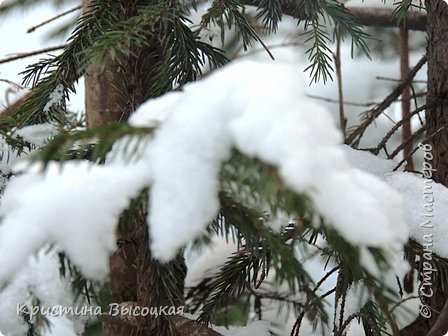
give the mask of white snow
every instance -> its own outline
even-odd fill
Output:
[[[381,176],[384,174],[392,172],[398,163],[392,160],[384,159],[373,154],[367,151],[357,150],[350,147],[346,145],[343,145],[343,149],[351,165],[364,171],[377,176]]]
[[[48,242],[56,243],[67,252],[72,261],[79,266],[84,275],[93,279],[104,280],[108,273],[108,264],[109,254],[115,250],[115,230],[119,215],[128,205],[130,198],[135,197],[143,186],[143,169],[131,169],[137,167],[123,165],[101,166],[76,161],[66,163],[62,166],[51,162],[42,175],[40,165],[33,165],[20,176],[13,179],[7,186],[0,208],[0,214],[3,218],[0,228],[0,284],[5,281],[26,262],[27,257]]]
[[[48,280],[37,273],[48,268],[39,265],[30,273],[24,270],[11,280],[12,272],[35,260],[27,257],[47,242],[55,242],[65,249],[86,275],[103,280],[107,272],[108,256],[115,246],[114,230],[119,214],[138,190],[154,181],[150,200],[153,216],[149,225],[155,243],[152,247],[162,259],[168,259],[181,246],[199,233],[216,212],[216,175],[221,161],[227,157],[230,145],[237,146],[240,150],[279,166],[283,177],[297,192],[310,193],[318,208],[348,240],[362,245],[364,266],[374,273],[378,271],[365,246],[378,244],[394,248],[403,242],[407,230],[402,225],[399,197],[380,181],[351,167],[357,168],[380,177],[401,194],[404,201],[404,217],[411,236],[421,243],[428,243],[422,236],[432,234],[434,251],[442,256],[448,256],[448,249],[442,241],[447,225],[448,194],[446,188],[438,184],[432,184],[434,202],[430,228],[421,228],[425,203],[423,179],[411,173],[395,173],[386,175],[397,163],[345,147],[336,149],[335,144],[340,142],[340,137],[331,125],[314,130],[315,125],[327,122],[326,111],[303,100],[298,76],[293,75],[299,68],[297,58],[300,48],[282,48],[277,58],[296,65],[283,72],[279,66],[271,68],[237,65],[227,74],[219,73],[200,83],[187,86],[184,93],[173,93],[142,105],[132,120],[135,125],[157,126],[166,121],[155,142],[136,164],[124,165],[125,159],[120,161],[109,160],[108,165],[99,167],[84,163],[67,163],[61,170],[53,163],[44,175],[40,175],[36,166],[16,178],[8,189],[5,203],[0,210],[4,219],[0,228],[0,281],[12,280],[0,294],[0,330],[11,336],[24,334],[16,317],[5,311],[8,303],[23,299],[30,283],[42,298],[55,288],[53,299],[47,299],[53,304],[58,303],[60,285],[51,282],[59,279],[55,272],[47,272]],[[385,93],[389,88],[373,79],[382,73],[397,78],[398,64],[386,63],[374,64],[363,59],[351,60],[345,56],[343,65],[345,99],[362,103],[384,97],[383,92],[377,93],[379,85]],[[234,247],[222,247],[199,257],[189,273],[189,282],[198,282],[197,274],[207,274],[206,270],[212,269],[220,253],[229,253]],[[383,116],[368,129],[362,143],[365,147],[374,146],[393,122]],[[257,322],[246,327],[223,331],[224,335],[269,335],[267,322]],[[73,324],[67,319],[54,319],[54,329],[44,335],[73,335]],[[320,96],[332,97],[337,92],[331,84],[326,87],[314,86],[307,91]],[[46,141],[31,129],[17,132],[38,147]],[[360,108],[346,107],[350,124],[357,123]],[[49,99],[46,109],[60,100],[60,86]],[[16,158],[2,162],[1,172],[9,172]],[[361,335],[358,324],[352,323],[348,335]],[[290,82],[290,96],[282,95],[284,80]],[[381,0],[366,0],[363,4],[384,7]],[[323,269],[319,263],[310,263],[315,275]],[[266,54],[258,53],[251,58],[267,58]],[[351,0],[347,4],[361,5],[361,0]],[[296,105],[297,115],[287,110]],[[361,71],[364,80],[355,80]],[[4,145],[5,153],[10,153],[10,148]],[[416,306],[417,299],[407,301]],[[261,84],[260,72],[266,80]],[[254,102],[247,101],[250,96],[254,97]],[[392,142],[399,138],[398,132]]]
[[[318,211],[351,243],[388,248],[398,248],[406,239],[406,227],[401,218],[401,201],[399,195],[381,181],[368,174],[351,167],[344,153],[339,146],[341,136],[327,111],[305,99],[301,87],[301,78],[294,67],[284,65],[243,61],[234,63],[214,73],[202,81],[186,86],[182,93],[169,94],[145,104],[129,119],[132,125],[144,127],[148,114],[165,104],[160,101],[166,99],[168,108],[166,120],[156,134],[148,152],[153,182],[151,190],[149,223],[152,240],[152,251],[157,258],[168,260],[173,257],[177,249],[198,235],[218,211],[218,186],[217,179],[221,162],[228,157],[233,146],[245,154],[278,166],[281,177],[296,192],[309,195]],[[270,81],[257,80],[260,73]],[[169,104],[176,99],[176,105]]]
[[[202,252],[187,250],[186,256],[187,274],[185,280],[185,287],[193,287],[199,284],[204,278],[208,277],[212,278],[218,273],[219,269],[225,262],[227,258],[237,251],[237,245],[231,241],[227,242],[222,238],[215,236],[207,247]]]
[[[416,175],[411,173],[395,173],[386,176],[387,183],[402,194],[404,198],[404,208],[405,220],[408,225],[411,237],[421,244],[426,244],[430,243],[429,249],[440,256],[448,258],[448,246],[446,243],[446,233],[448,229],[448,189],[442,185],[431,180]]]
[[[418,175],[414,173],[406,172],[391,172],[396,165],[396,162],[380,158],[368,152],[351,149],[350,147],[344,146],[344,150],[348,156],[350,162],[355,166],[365,171],[378,176],[394,189],[402,195],[403,202],[404,218],[409,230],[409,236],[421,244],[431,243],[431,249],[440,256],[444,257],[448,257],[448,248],[443,240],[444,236],[448,229],[448,189],[444,186],[431,180],[433,172],[430,161],[419,167],[416,164],[416,169],[424,172],[425,176]],[[432,238],[430,242],[426,239]]]
[[[30,304],[29,300],[31,293],[40,300],[41,304],[48,307],[58,305],[70,306],[73,301],[70,287],[59,274],[59,260],[54,250],[50,251],[45,251],[47,248],[40,250],[36,256],[32,256],[21,265],[21,270],[8,284],[0,293],[0,299],[2,303],[0,306],[0,330],[9,336],[24,336],[28,327],[23,319],[18,313],[18,305]]]
[[[25,140],[38,147],[42,147],[45,143],[57,133],[57,128],[55,125],[48,123],[38,124],[30,126],[27,126],[17,130],[15,133],[21,137]]]
[[[50,108],[54,106],[54,105],[58,105],[62,101],[64,93],[64,87],[62,84],[58,84],[54,90],[55,91],[51,92],[48,98],[48,100],[43,110],[44,112],[48,112]]]
[[[51,163],[43,176],[39,171],[40,167],[35,165],[13,180],[6,191],[0,213],[4,218],[0,231],[0,280],[5,281],[31,253],[47,242],[54,242],[60,245],[87,276],[96,279],[104,279],[108,269],[108,256],[115,248],[114,232],[120,212],[127,207],[130,198],[135,197],[141,189],[150,185],[149,212],[148,220],[154,256],[165,261],[173,257],[180,248],[200,234],[218,212],[218,175],[223,161],[229,157],[232,147],[278,167],[280,175],[288,186],[300,194],[307,194],[312,200],[315,207],[344,238],[353,244],[380,247],[390,251],[398,251],[407,238],[407,229],[402,219],[401,200],[397,193],[380,180],[351,166],[341,146],[341,136],[327,111],[305,99],[301,87],[301,78],[294,66],[243,61],[231,64],[199,82],[185,86],[183,91],[168,94],[142,105],[129,121],[133,126],[151,126],[162,123],[146,151],[135,161],[129,164],[113,161],[101,166],[85,162],[68,162],[61,166]],[[260,74],[270,80],[263,82],[257,79]]]
[[[107,165],[96,165],[86,162],[67,162],[62,167],[52,162],[43,175],[38,165],[31,166],[11,182],[6,191],[0,212],[4,219],[0,229],[0,281],[5,281],[28,256],[47,242],[54,242],[61,246],[88,277],[104,280],[108,270],[108,256],[115,248],[114,232],[120,213],[140,190],[150,185],[149,214],[148,220],[154,256],[165,261],[173,257],[179,248],[198,236],[217,213],[219,207],[218,196],[219,185],[218,176],[222,163],[230,154],[233,147],[248,155],[277,166],[285,183],[298,193],[309,195],[318,211],[351,243],[397,250],[408,236],[402,218],[400,196],[378,179],[351,166],[340,146],[341,137],[328,112],[304,98],[297,68],[285,65],[245,61],[232,64],[199,82],[186,86],[183,92],[171,93],[142,105],[129,121],[133,126],[152,126],[162,123],[153,140],[139,158],[126,165],[123,160],[111,160]],[[256,78],[261,72],[270,81],[262,82]]]

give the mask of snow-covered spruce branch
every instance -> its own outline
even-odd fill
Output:
[[[391,267],[397,261],[394,257],[408,238],[402,217],[399,195],[381,181],[352,167],[348,162],[340,146],[342,138],[327,112],[304,98],[296,68],[284,65],[249,62],[237,62],[212,74],[202,81],[185,86],[183,91],[170,93],[143,104],[130,120],[131,126],[146,127],[159,123],[161,127],[155,132],[153,140],[142,147],[142,154],[135,160],[129,160],[126,155],[119,155],[126,146],[125,141],[114,148],[115,156],[109,156],[104,165],[96,165],[90,162],[67,162],[62,166],[50,163],[42,176],[40,164],[33,166],[11,182],[3,199],[1,211],[4,218],[0,238],[0,252],[4,249],[10,253],[0,253],[1,262],[0,279],[6,282],[28,256],[47,242],[57,243],[87,277],[103,281],[107,276],[109,255],[115,248],[115,231],[117,219],[144,187],[150,189],[148,222],[150,226],[152,254],[158,259],[169,260],[186,244],[198,237],[219,212],[219,174],[222,166],[236,149],[248,157],[255,157],[275,169],[283,184],[299,195],[309,196],[316,211],[324,217],[328,232],[333,231],[346,241],[345,248],[350,244],[359,247],[362,258],[353,259],[350,267],[367,270],[369,274],[380,276],[376,261],[362,263],[375,257],[370,248],[386,250]],[[262,83],[256,79],[261,72],[271,80]],[[60,212],[46,211],[45,203],[55,209],[64,209]],[[12,250],[16,251],[15,258],[10,258]],[[366,201],[370,207],[362,206]]]
[[[151,233],[159,256],[167,260],[181,247],[198,236],[216,215],[216,206],[220,204],[218,176],[221,165],[230,157],[232,148],[236,148],[249,157],[256,157],[274,167],[282,182],[299,194],[310,195],[316,208],[329,221],[326,225],[339,233],[343,238],[360,247],[360,254],[368,255],[370,246],[401,251],[400,246],[408,237],[401,226],[400,207],[394,192],[379,180],[358,171],[348,164],[339,146],[342,139],[325,111],[307,101],[301,93],[300,79],[293,74],[297,69],[286,66],[248,62],[237,62],[194,84],[186,85],[183,91],[171,93],[143,104],[129,121],[133,126],[146,127],[161,123],[152,142],[143,147],[142,155],[136,160],[120,159],[120,149],[117,143],[114,161],[109,157],[105,165],[68,162],[63,166],[51,166],[44,175],[32,169],[17,177],[11,184],[2,207],[4,217],[0,248],[9,251],[20,245],[19,258],[25,258],[44,241],[59,242],[85,274],[98,277],[107,274],[107,255],[113,250],[116,218],[143,186],[152,188],[150,202],[159,202],[150,213]],[[59,209],[68,209],[62,213],[40,213],[42,201]],[[7,235],[14,230],[20,231],[19,239],[33,242],[33,246],[15,243]],[[3,278],[8,278],[15,267],[11,262],[4,261]],[[255,75],[262,73],[271,79],[268,83],[260,83]],[[405,174],[410,180],[404,185],[418,187],[413,175]],[[361,207],[367,199],[372,207]],[[320,183],[330,184],[332,188],[328,189]],[[410,194],[420,196],[418,189]],[[85,255],[96,255],[95,261]],[[0,253],[9,259],[11,254]],[[372,267],[372,262],[361,266]],[[27,213],[27,209],[33,209],[33,214]],[[24,223],[37,223],[29,227]],[[378,234],[385,234],[376,241]],[[375,274],[375,267],[368,270]],[[69,231],[70,243],[66,238]]]

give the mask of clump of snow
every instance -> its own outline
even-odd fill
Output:
[[[185,280],[185,287],[193,287],[199,284],[204,278],[208,277],[212,278],[218,273],[219,269],[232,254],[237,251],[237,244],[231,241],[227,242],[223,238],[215,236],[205,250],[200,254],[196,251],[187,250],[186,256],[187,274]]]
[[[428,244],[430,250],[442,257],[448,258],[448,246],[445,239],[447,230],[448,206],[448,189],[444,186],[429,179],[424,177],[420,177],[415,174],[402,172],[390,174],[385,177],[387,183],[403,195],[404,199],[404,208],[405,220],[408,225],[411,237],[424,246]]]
[[[43,110],[44,112],[48,112],[50,108],[54,106],[55,105],[60,104],[64,96],[64,87],[62,84],[58,84],[54,90],[50,94],[48,98],[48,100]]]
[[[42,147],[47,141],[57,133],[57,127],[49,123],[45,123],[43,124],[39,124],[28,126],[19,129],[14,133],[21,137],[25,140],[38,147]]]
[[[57,255],[54,250],[46,252],[43,248],[36,256],[32,256],[21,265],[21,270],[8,284],[0,293],[0,299],[2,303],[0,306],[0,329],[9,336],[22,336],[26,334],[28,327],[23,317],[18,314],[18,304],[21,307],[30,303],[30,294],[38,298],[42,305],[50,307],[50,306],[61,305],[70,306],[73,301],[70,287],[59,274],[59,261]]]
[[[144,185],[143,170],[122,165],[100,166],[87,162],[67,162],[62,166],[56,163],[50,163],[45,172],[41,172],[42,166],[34,165],[19,177],[12,179],[6,189],[0,208],[0,215],[4,218],[0,227],[0,283],[6,280],[26,261],[27,257],[47,242],[57,243],[80,268],[85,275],[93,279],[103,280],[108,275],[108,257],[116,249],[115,230],[119,215],[128,205],[130,198],[135,197]]]
[[[394,161],[381,158],[367,151],[357,150],[350,147],[346,145],[343,145],[343,149],[351,165],[364,171],[374,175],[380,176],[386,173],[390,173],[398,164]]]
[[[344,150],[351,164],[365,171],[378,176],[401,195],[403,200],[404,219],[408,227],[410,237],[414,239],[421,244],[432,243],[431,247],[435,253],[443,257],[448,257],[448,249],[443,240],[444,233],[447,229],[448,207],[448,189],[443,185],[432,180],[433,169],[429,163],[423,164],[423,176],[408,172],[391,172],[396,165],[395,161],[383,159],[365,151],[356,150],[344,145]]]
[[[150,230],[153,255],[161,260],[170,260],[180,248],[199,235],[218,212],[219,173],[223,162],[229,157],[234,147],[246,155],[258,158],[278,167],[280,175],[288,186],[298,193],[308,195],[316,208],[340,234],[352,244],[398,250],[407,238],[406,227],[402,220],[401,201],[397,193],[378,179],[351,166],[340,145],[342,138],[327,111],[305,99],[297,70],[294,66],[245,61],[232,64],[214,73],[202,81],[185,86],[183,92],[170,93],[142,105],[130,120],[131,125],[147,127],[162,122],[152,141],[139,157],[126,165],[126,160],[112,160],[101,166],[86,162],[67,162],[62,167],[51,162],[45,173],[41,174],[39,165],[33,165],[12,181],[6,191],[0,210],[0,215],[4,218],[0,230],[0,282],[6,280],[31,253],[47,242],[54,242],[62,247],[88,278],[104,279],[108,270],[108,257],[115,247],[115,228],[120,214],[141,189],[150,186],[148,226]],[[263,82],[258,79],[260,74],[270,80]]]
[[[16,129],[14,132],[14,136],[16,135],[22,138],[26,141],[34,145],[38,148],[43,146],[48,140],[56,134],[56,126],[47,123],[45,124],[38,124],[24,127],[20,129]],[[0,138],[0,173],[3,175],[7,175],[11,173],[12,167],[20,161],[22,161],[28,157],[33,153],[33,149],[24,148],[23,151],[19,152],[8,144],[4,138]]]
[[[145,126],[146,116],[164,105],[161,101],[167,100],[169,114],[156,135],[148,151],[148,158],[151,163],[153,184],[151,189],[149,223],[154,256],[162,260],[168,260],[174,256],[178,248],[199,235],[218,211],[218,175],[222,161],[229,157],[232,146],[249,156],[256,157],[279,168],[280,174],[289,187],[301,194],[309,195],[318,211],[351,243],[393,249],[401,247],[407,236],[406,227],[402,219],[400,196],[384,183],[370,175],[352,167],[339,145],[342,139],[328,112],[304,98],[297,70],[292,66],[244,61],[234,63],[215,73],[200,82],[185,86],[183,93],[169,94],[147,103],[131,116],[130,123],[136,126]],[[258,80],[260,74],[270,80],[266,81]],[[176,94],[176,105],[168,104],[175,99],[171,96]]]

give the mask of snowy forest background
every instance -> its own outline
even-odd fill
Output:
[[[0,133],[2,137],[0,224],[0,331],[5,335],[388,335],[443,335],[448,331],[447,270],[448,247],[444,238],[448,215],[448,175],[444,64],[448,26],[448,10],[444,1],[346,1],[250,1],[216,0],[212,2],[144,1],[45,1],[7,0],[0,5]],[[98,314],[97,306],[105,313],[111,305],[128,312],[136,307],[169,307],[163,314],[143,316]],[[57,314],[61,307],[91,307],[74,314]],[[369,21],[363,9],[380,15]],[[65,14],[48,23],[44,22],[59,13]]]

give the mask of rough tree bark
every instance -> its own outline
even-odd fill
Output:
[[[85,93],[85,103],[86,119],[88,127],[97,127],[106,123],[124,121],[127,116],[123,114],[125,103],[116,90],[114,83],[120,81],[120,76],[113,62],[109,61],[102,71],[100,66],[95,64],[90,65],[87,70],[84,77]],[[110,283],[107,289],[110,293],[114,303],[118,303],[130,301],[136,301],[136,278],[137,276],[134,265],[137,252],[132,244],[130,237],[131,233],[124,229],[118,228],[116,232],[118,248],[110,258]],[[137,327],[129,324],[112,321],[106,319],[103,325],[103,334],[109,336],[115,336],[136,335]],[[83,12],[87,11],[91,1],[89,0],[83,0]]]
[[[434,181],[442,184],[448,187],[448,4],[442,0],[425,0],[427,12],[427,29],[428,81],[427,103],[430,104],[426,111],[427,135],[427,141],[432,147],[432,153],[433,159],[429,162],[434,170],[432,177]],[[441,283],[440,276],[435,276],[432,284],[433,294],[426,302],[433,310],[432,317],[427,319],[420,316],[415,322],[403,330],[402,336],[425,336],[443,336],[448,330],[448,317],[447,304],[448,294],[446,290],[447,284]]]
[[[402,82],[408,75],[410,70],[409,67],[409,36],[407,28],[399,28],[399,35],[400,57],[400,72]],[[402,97],[402,119],[410,118],[410,108],[411,102],[410,87],[408,86],[403,90]],[[403,148],[403,157],[407,158],[405,168],[408,171],[413,171],[414,169],[412,154],[413,146],[412,141]],[[402,140],[404,144],[412,137],[411,121],[409,120],[403,124],[403,129]]]
[[[94,64],[89,66],[84,77],[85,83],[85,98],[86,118],[88,127],[97,127],[106,123],[126,121],[131,111],[130,106],[126,101],[117,88],[124,80],[122,73],[117,65],[113,61],[109,60],[104,68]],[[106,289],[111,293],[112,301],[119,304],[123,302],[137,302],[137,269],[136,260],[138,252],[138,247],[149,243],[146,241],[135,241],[133,233],[134,227],[127,225],[120,225],[116,231],[118,248],[113,254],[110,259],[110,287]],[[103,325],[104,331],[104,335],[111,336],[120,336],[137,335],[138,326],[126,323],[120,320],[110,320],[106,319]],[[83,12],[87,11],[91,0],[83,0]],[[132,6],[132,0],[128,4]]]
[[[183,258],[180,254],[173,262],[163,265],[152,259],[149,247],[149,238],[146,221],[146,207],[140,205],[134,214],[124,214],[116,231],[118,248],[110,258],[110,287],[106,289],[112,296],[112,301],[122,306],[158,307],[184,304],[184,297],[166,296],[165,279],[169,278],[183,295],[184,281],[186,270]],[[85,77],[85,98],[87,123],[88,127],[97,127],[106,123],[126,121],[130,114],[142,103],[152,96],[150,90],[153,70],[160,61],[159,43],[149,43],[153,46],[137,50],[131,57],[117,61],[109,60],[104,68],[93,64],[88,67]],[[189,319],[179,316],[160,316],[155,319],[150,316],[144,318],[130,319],[125,316],[106,317],[104,321],[104,336],[160,336],[159,328],[171,325],[173,332],[169,335],[190,336],[220,336],[216,332]],[[121,20],[136,14],[138,7],[149,2],[141,0],[133,0],[120,3]],[[87,10],[91,0],[83,0],[83,11]]]
[[[442,184],[448,187],[448,6],[446,2],[442,0],[426,0],[428,26],[427,24],[427,36],[428,44],[427,48],[428,60],[428,90],[427,101],[433,105],[426,110],[427,133],[428,141],[431,145],[433,158],[430,163],[435,170],[433,176],[434,181]],[[447,284],[435,283],[433,286],[434,294],[429,303],[437,312],[441,312],[445,304],[448,299]],[[431,331],[428,335],[434,336],[443,335],[448,331],[448,317],[444,314],[436,314],[428,321],[431,327]],[[439,282],[441,277],[436,277]],[[433,202],[437,202],[436,198]]]
[[[428,45],[427,49],[428,57],[428,102],[435,104],[426,110],[426,119],[428,126],[428,131],[429,142],[433,148],[433,158],[432,166],[437,170],[434,175],[434,180],[448,187],[448,80],[448,4],[442,0],[426,1],[428,20],[427,34],[428,40]]]

